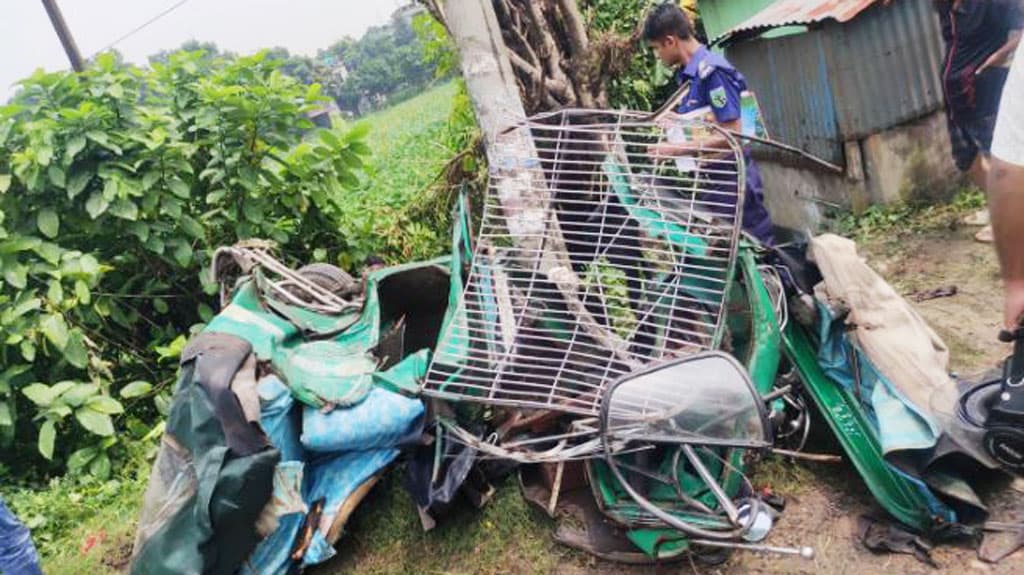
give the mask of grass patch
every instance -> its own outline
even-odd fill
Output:
[[[848,214],[838,219],[836,232],[863,242],[880,235],[898,235],[943,229],[955,229],[960,226],[964,216],[985,207],[986,203],[984,193],[973,187],[967,187],[960,190],[950,202],[938,204],[914,203],[903,202],[884,205],[873,205],[860,214]]]
[[[359,120],[371,126],[365,141],[373,152],[365,167],[367,177],[362,186],[345,198],[344,209],[339,218],[339,236],[348,247],[348,261],[338,262],[344,267],[355,270],[361,267],[367,257],[377,256],[392,264],[430,258],[446,252],[449,230],[410,216],[410,208],[426,200],[428,189],[451,158],[460,152],[461,132],[467,128],[461,115],[453,113],[460,100],[458,83],[449,82],[393,107],[367,116]]]
[[[355,573],[370,575],[487,574],[535,574],[556,572],[560,557],[551,538],[551,524],[542,513],[530,507],[522,497],[512,477],[503,482],[492,500],[481,511],[464,504],[455,507],[430,533],[423,532],[413,503],[400,484],[401,471],[395,470],[387,476],[357,511],[339,545],[339,556],[331,562],[311,572],[317,575],[337,575]]]
[[[770,455],[756,464],[750,478],[752,484],[756,487],[769,487],[774,493],[784,496],[797,495],[806,490],[813,481],[813,475],[812,471],[800,463],[787,458],[774,455]]]
[[[4,488],[3,495],[9,506],[32,531],[32,536],[41,557],[43,572],[49,575],[79,575],[85,573],[98,575],[118,573],[126,565],[130,555],[136,522],[148,476],[148,465],[138,464],[124,470],[119,477],[104,482],[90,478],[82,482],[70,477],[53,479],[42,489],[31,486]]]

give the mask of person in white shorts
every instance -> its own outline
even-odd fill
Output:
[[[1007,329],[1013,329],[1019,326],[1024,318],[1024,43],[1017,50],[1003,91],[991,149],[993,164],[988,180],[988,199],[996,247],[1000,262],[1005,290],[1004,319]]]

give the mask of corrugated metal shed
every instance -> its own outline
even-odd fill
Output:
[[[730,40],[735,37],[744,36],[783,26],[796,25],[808,25],[830,20],[846,23],[879,0],[777,0],[766,8],[721,35],[715,42]]]
[[[802,2],[804,18],[817,17],[827,12],[811,10],[811,6],[843,4],[842,10],[829,11],[828,22],[810,29],[807,33],[779,38],[738,41],[726,47],[726,55],[747,78],[750,86],[758,95],[769,130],[776,139],[793,144],[835,163],[843,163],[843,145],[845,141],[860,139],[921,117],[943,108],[940,72],[943,50],[938,22],[931,0],[894,0],[888,7],[864,0],[851,0],[847,2]],[[779,0],[764,11],[780,15],[775,6],[797,4],[792,0]],[[855,17],[850,15],[855,7],[861,8]]]
[[[812,31],[804,34],[747,42],[727,50],[727,56],[745,76],[751,89],[757,93],[767,127],[774,139],[796,146],[836,164],[844,164],[843,142],[838,129],[825,47],[826,37],[821,31]]]
[[[832,85],[839,128],[844,139],[857,139],[923,116],[941,108],[944,102],[941,80],[943,45],[937,16],[930,0],[898,0],[887,7],[879,6],[872,8],[849,24],[826,24],[824,31],[828,38],[829,77]]]

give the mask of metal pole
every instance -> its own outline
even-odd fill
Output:
[[[72,67],[76,72],[80,72],[84,70],[83,62],[77,46],[68,28],[60,10],[56,3],[56,0],[42,0],[42,3],[60,40]]]

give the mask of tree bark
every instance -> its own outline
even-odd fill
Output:
[[[463,76],[483,134],[494,188],[514,247],[527,260],[537,257],[536,272],[556,286],[569,310],[578,316],[583,327],[592,338],[628,365],[635,365],[627,342],[600,324],[583,304],[579,293],[582,282],[571,266],[560,225],[551,205],[552,198],[538,160],[539,156],[528,130],[512,128],[526,117],[511,63],[491,0],[446,0],[443,7],[449,31],[458,49]]]

